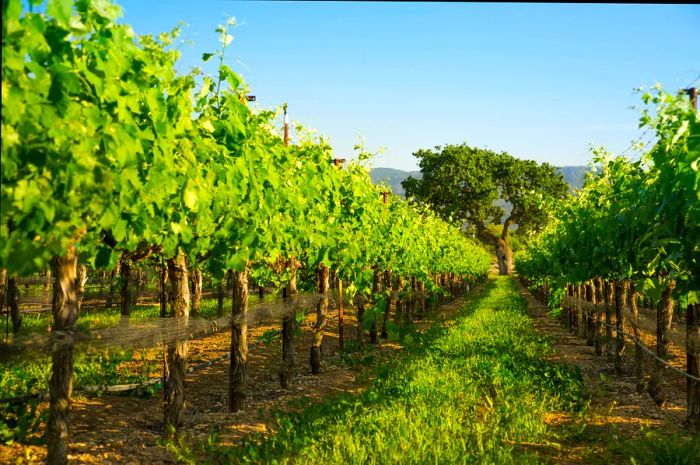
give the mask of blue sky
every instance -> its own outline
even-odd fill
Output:
[[[257,98],[256,105],[268,108],[288,102],[290,117],[329,137],[337,156],[351,158],[358,132],[364,137],[368,149],[386,148],[371,164],[409,170],[418,168],[412,151],[437,145],[462,142],[561,166],[586,164],[590,158],[589,144],[601,145],[620,153],[641,133],[637,128],[639,97],[632,89],[658,82],[671,91],[686,86],[700,77],[700,5],[652,5],[312,2],[289,2],[120,0],[125,20],[139,33],[155,33],[171,29],[181,20],[188,24],[181,37],[195,44],[182,46],[182,70],[201,64],[201,53],[215,50],[219,44],[214,29],[229,17],[235,17],[234,40],[227,52],[226,63],[242,75]],[[213,60],[202,67],[213,74]]]

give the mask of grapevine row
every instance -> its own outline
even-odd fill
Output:
[[[659,406],[667,399],[664,376],[664,360],[668,354],[668,336],[675,306],[686,312],[686,333],[688,408],[688,423],[691,428],[700,429],[700,384],[697,380],[700,357],[700,128],[694,89],[671,94],[658,87],[642,96],[646,107],[639,125],[656,134],[654,145],[637,160],[613,156],[601,149],[594,150],[598,171],[591,174],[580,192],[556,208],[557,221],[538,237],[518,259],[517,270],[535,286],[541,286],[551,303],[557,304],[565,294],[579,301],[572,311],[571,319],[583,337],[588,332],[597,352],[601,354],[602,327],[606,327],[607,344],[619,371],[624,348],[623,321],[628,320],[633,326],[638,341],[638,304],[643,300],[656,306],[657,330],[656,352],[659,358],[646,389]],[[642,391],[645,385],[641,367],[642,348],[638,346],[636,356],[637,390]],[[597,308],[591,320],[582,315],[580,301],[589,301]],[[611,324],[613,310],[616,314],[615,328]],[[601,313],[604,302],[605,324]],[[627,307],[632,314],[625,315]],[[616,334],[613,348],[613,330]]]
[[[223,48],[202,58],[219,58],[218,77],[203,76],[197,68],[185,74],[175,71],[179,53],[174,45],[178,30],[157,36],[136,35],[129,25],[116,23],[121,9],[105,0],[49,0],[44,12],[24,11],[20,0],[3,3],[2,86],[2,171],[0,239],[0,265],[12,278],[51,268],[55,279],[52,334],[53,344],[47,439],[50,463],[66,463],[72,376],[72,350],[88,267],[105,270],[156,257],[166,263],[171,317],[185,327],[190,316],[189,274],[207,272],[220,279],[231,269],[233,275],[229,409],[241,409],[245,396],[247,354],[245,318],[234,318],[247,311],[249,277],[285,285],[287,298],[295,299],[297,272],[302,266],[317,272],[317,293],[328,296],[330,270],[348,284],[348,292],[375,299],[382,274],[393,273],[405,286],[434,288],[435,276],[448,276],[451,282],[464,282],[485,274],[490,260],[485,251],[427,209],[394,199],[384,204],[364,165],[367,154],[345,167],[335,166],[329,142],[302,130],[295,144],[287,146],[275,130],[276,111],[254,111],[247,105],[244,81],[223,62],[230,41],[229,24],[217,28]],[[184,383],[188,350],[186,338],[168,345],[164,396],[166,428],[181,425],[185,400]],[[319,301],[310,356],[313,373],[319,372],[328,297]],[[293,334],[294,315],[285,318],[283,334]]]

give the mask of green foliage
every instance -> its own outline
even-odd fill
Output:
[[[410,177],[403,182],[407,198],[413,197],[429,204],[444,218],[454,218],[475,225],[481,235],[488,223],[500,224],[504,211],[494,203],[499,198],[511,203],[513,208],[509,217],[504,220],[504,232],[511,224],[517,224],[523,232],[541,229],[549,221],[549,211],[543,205],[547,198],[565,198],[568,189],[561,175],[557,174],[555,168],[545,163],[540,165],[533,161],[518,159],[506,153],[498,154],[489,150],[476,148],[463,144],[438,147],[433,150],[419,150],[413,154],[419,159],[422,176],[421,180]]]
[[[533,241],[528,249],[518,256],[517,265],[518,271],[534,283],[550,282],[555,287],[570,283],[580,283],[595,277],[611,280],[628,279],[634,282],[636,290],[656,300],[671,280],[676,282],[676,294],[688,302],[695,300],[700,292],[700,155],[700,119],[683,91],[674,96],[657,87],[654,92],[642,95],[644,102],[656,108],[645,110],[640,120],[640,126],[656,132],[656,143],[637,161],[622,157],[613,157],[602,149],[593,150],[599,168],[590,172],[581,192],[556,208],[557,221]]]
[[[199,70],[181,76],[174,70],[179,55],[171,46],[180,31],[153,36],[136,36],[128,25],[114,23],[120,9],[106,1],[81,1],[72,6],[70,2],[52,2],[46,13],[24,12],[17,2],[9,2],[3,27],[3,98],[2,127],[2,207],[0,263],[12,276],[46,268],[51,258],[64,254],[68,246],[77,244],[82,261],[98,267],[113,267],[120,254],[137,258],[156,253],[167,260],[182,250],[195,265],[219,276],[226,270],[252,266],[252,274],[257,283],[284,283],[284,262],[293,256],[303,260],[309,270],[321,263],[333,268],[357,292],[369,293],[368,264],[426,280],[430,273],[451,272],[471,279],[485,273],[489,262],[483,250],[425,208],[411,206],[395,197],[385,206],[364,165],[371,154],[358,144],[359,160],[339,170],[332,162],[333,154],[328,142],[299,127],[296,144],[286,147],[275,126],[279,111],[254,111],[246,105],[244,80],[223,62],[231,41],[230,22],[217,28],[222,48],[204,55],[202,59],[220,58],[217,77],[203,76],[197,90],[194,82]]]

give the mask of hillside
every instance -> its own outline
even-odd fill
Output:
[[[403,196],[405,192],[400,183],[409,176],[420,178],[421,174],[420,171],[407,171],[391,168],[380,167],[371,170],[370,175],[374,183],[386,182],[390,185],[393,192],[399,195]],[[585,174],[590,169],[586,166],[565,166],[556,168],[558,172],[563,175],[564,179],[569,185],[571,190],[580,189],[584,180]]]

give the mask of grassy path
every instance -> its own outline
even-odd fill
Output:
[[[319,403],[305,406],[297,413],[280,414],[275,434],[267,437],[250,438],[241,449],[219,446],[215,440],[185,450],[180,448],[183,460],[218,463],[321,463],[325,464],[540,463],[545,459],[542,453],[557,443],[557,435],[547,426],[546,417],[556,412],[575,414],[584,410],[586,404],[580,375],[567,367],[546,362],[545,357],[551,349],[548,340],[535,330],[527,312],[527,304],[519,295],[514,282],[510,278],[497,277],[490,280],[480,294],[470,299],[455,320],[435,325],[424,333],[416,333],[405,342],[405,354],[377,367],[375,380],[362,394],[346,395]]]

